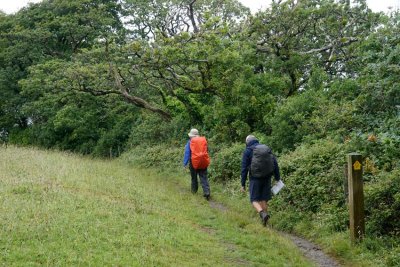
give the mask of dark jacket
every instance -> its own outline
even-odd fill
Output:
[[[243,154],[242,160],[241,173],[241,184],[244,188],[246,183],[247,177],[249,172],[253,154],[253,150],[255,146],[259,144],[258,140],[254,140],[249,142],[246,146],[246,148]],[[282,178],[280,178],[280,173],[278,164],[275,156],[273,156],[274,166],[274,176],[276,181],[278,181]],[[251,175],[249,179],[256,179],[258,178],[251,177]],[[267,178],[271,178],[272,174],[270,177],[265,177]]]

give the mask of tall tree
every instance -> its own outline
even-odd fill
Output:
[[[117,94],[130,103],[158,114],[169,121],[172,116],[170,108],[181,106],[186,108],[194,121],[201,121],[201,116],[196,108],[196,102],[190,95],[210,94],[220,96],[222,92],[228,85],[220,85],[222,71],[232,68],[233,64],[227,64],[228,55],[237,53],[237,41],[233,41],[232,34],[239,31],[237,20],[246,18],[242,15],[249,11],[236,1],[153,1],[150,6],[141,1],[129,1],[123,2],[126,8],[122,13],[125,17],[128,34],[124,45],[115,41],[120,36],[112,36],[104,37],[98,44],[95,49],[89,50],[74,57],[73,64],[69,66],[66,73],[71,81],[70,89],[95,95]],[[96,77],[95,73],[100,74]]]
[[[257,14],[252,23],[252,35],[257,43],[257,49],[262,59],[260,63],[265,71],[277,71],[289,78],[290,82],[289,87],[286,91],[287,96],[294,94],[307,82],[313,69],[317,66],[333,76],[342,76],[349,77],[355,74],[348,64],[354,55],[354,48],[378,26],[379,15],[372,13],[366,4],[365,0],[348,1],[318,0],[290,0],[288,1],[273,1],[271,8]]]
[[[36,4],[32,4],[13,15],[1,15],[0,20],[0,44],[2,48],[0,54],[1,70],[0,89],[2,96],[0,107],[0,115],[5,119],[2,127],[8,129],[16,129],[13,125],[19,125],[20,129],[26,127],[30,114],[23,114],[21,109],[25,102],[35,100],[26,98],[20,94],[21,89],[18,81],[27,77],[29,68],[54,59],[62,59],[68,61],[72,55],[84,48],[89,48],[101,38],[111,32],[122,30],[118,15],[120,8],[116,0],[100,0],[96,1],[80,0],[65,1],[55,0],[46,0]],[[34,96],[39,98],[41,94],[39,90]]]

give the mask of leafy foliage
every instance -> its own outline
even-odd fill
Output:
[[[179,168],[188,130],[192,127],[199,128],[209,141],[212,158],[210,174],[213,179],[227,184],[238,178],[244,138],[251,132],[277,152],[288,192],[279,196],[274,207],[285,215],[288,221],[280,226],[291,230],[309,227],[308,223],[298,226],[310,216],[333,231],[344,231],[347,226],[343,181],[344,154],[356,151],[362,153],[367,194],[368,231],[377,235],[398,237],[398,181],[400,162],[399,20],[398,10],[386,15],[372,12],[364,0],[348,1],[314,0],[294,1],[274,1],[270,8],[253,15],[237,1],[196,0],[192,1],[158,0],[153,2],[138,0],[74,0],[68,1],[54,0],[32,4],[14,15],[0,14],[0,138],[18,144],[35,145],[106,157],[120,156],[125,150],[132,161],[148,167]],[[395,263],[399,258],[391,257],[388,262]]]
[[[299,147],[293,152],[286,155],[280,158],[280,167],[287,186],[287,193],[283,195],[283,202],[288,203],[297,208],[298,210],[316,212],[326,203],[339,206],[343,205],[344,199],[343,185],[344,181],[343,175],[344,171],[344,156],[341,145],[331,140],[321,140],[312,145],[303,145]]]
[[[123,155],[124,160],[137,165],[149,168],[159,169],[175,170],[183,167],[183,150],[178,147],[172,148],[169,146],[160,144],[162,145],[156,145],[149,147],[141,146],[143,147],[137,147],[132,149],[127,153]]]
[[[214,153],[212,158],[212,162],[209,169],[210,171],[210,175],[211,179],[221,182],[225,182],[231,180],[240,180],[240,165],[241,157],[245,147],[245,144],[235,143],[230,147],[224,148],[220,148],[218,151]]]
[[[400,173],[398,169],[395,172],[389,173],[382,172],[377,178],[377,183],[369,184],[366,190],[366,205],[367,227],[369,227],[369,231],[377,235],[383,235],[400,236],[400,224],[397,222],[400,215]]]

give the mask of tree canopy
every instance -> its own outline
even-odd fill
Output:
[[[124,148],[136,131],[146,126],[145,121],[163,121],[183,128],[172,131],[168,140],[179,140],[187,128],[197,125],[222,142],[242,140],[249,132],[258,132],[269,137],[279,150],[290,150],[308,138],[338,135],[343,139],[357,129],[363,131],[377,129],[380,120],[397,120],[399,100],[398,71],[398,11],[387,15],[372,12],[364,1],[304,0],[273,1],[271,7],[252,15],[248,9],[235,0],[151,0],[95,0],[45,0],[36,4],[31,4],[13,15],[0,14],[0,95],[0,129],[9,133],[12,142],[44,145],[89,153],[108,150],[100,147],[104,138],[123,138],[108,142],[115,150]],[[321,122],[333,114],[338,116],[322,127]],[[115,137],[110,137],[110,132],[115,132]],[[154,116],[160,119],[149,119]]]

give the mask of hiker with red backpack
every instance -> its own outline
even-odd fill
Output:
[[[208,201],[210,198],[210,188],[207,176],[207,168],[210,163],[210,159],[208,154],[208,150],[207,141],[205,137],[199,135],[198,129],[191,129],[188,135],[190,138],[186,144],[185,148],[183,164],[185,168],[189,165],[191,177],[191,189],[192,193],[197,193],[198,189],[198,175],[200,178],[201,185],[203,189],[203,195]]]
[[[247,176],[249,172],[249,181],[250,201],[259,214],[264,227],[270,217],[268,211],[268,201],[272,198],[271,187],[271,179],[273,174],[276,181],[280,181],[280,173],[278,164],[276,158],[269,147],[260,143],[254,135],[248,135],[246,138],[246,148],[243,154],[241,170],[241,191],[245,192]]]

